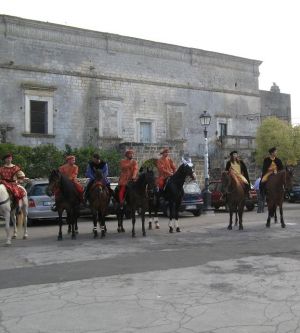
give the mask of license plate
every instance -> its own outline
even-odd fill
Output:
[[[196,209],[196,205],[187,205],[185,209],[188,210]]]
[[[47,201],[48,202],[43,202],[43,206],[51,206],[52,203]]]

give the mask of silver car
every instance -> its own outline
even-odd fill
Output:
[[[27,191],[28,197],[28,225],[32,224],[33,220],[52,219],[57,219],[58,217],[57,212],[52,211],[51,208],[54,203],[54,196],[47,196],[48,179],[38,179],[36,180],[31,180],[27,183],[25,187]]]

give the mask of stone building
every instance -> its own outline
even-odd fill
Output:
[[[141,157],[156,153],[162,146],[170,146],[176,159],[185,151],[196,157],[202,157],[204,139],[199,117],[205,109],[213,116],[208,132],[212,168],[218,168],[231,149],[240,149],[244,155],[250,156],[254,148],[254,136],[263,116],[274,114],[290,119],[290,96],[276,92],[259,91],[259,71],[260,61],[196,49],[160,43],[134,38],[8,16],[0,14],[0,124],[2,139],[13,143],[32,146],[49,143],[62,148],[67,144],[76,147],[92,145],[104,148],[115,148],[122,149],[128,146],[135,146]]]

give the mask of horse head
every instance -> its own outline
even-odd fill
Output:
[[[61,175],[58,169],[53,169],[50,174],[48,180],[49,178],[49,185],[48,183],[47,193],[48,195],[53,193],[54,192],[54,188],[57,187],[61,179]]]
[[[293,182],[292,183],[294,169],[293,168],[292,166],[286,166],[285,171],[286,176],[285,177],[285,187],[288,191],[289,190],[292,188]]]
[[[96,169],[95,172],[95,180],[98,181],[102,181],[103,179],[103,174],[101,170],[100,169]]]
[[[231,184],[231,179],[230,175],[228,171],[223,171],[221,175],[221,192],[224,193],[229,193],[229,188]]]

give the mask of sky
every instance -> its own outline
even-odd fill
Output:
[[[268,91],[274,82],[278,85],[282,93],[291,94],[292,124],[300,124],[300,95],[298,91],[298,81],[300,77],[300,50],[299,43],[300,21],[297,0],[150,0],[79,0],[75,1],[67,0],[0,0],[0,14],[12,15],[35,20],[44,21],[145,39],[160,42],[195,48],[264,61],[260,67],[259,88]]]

